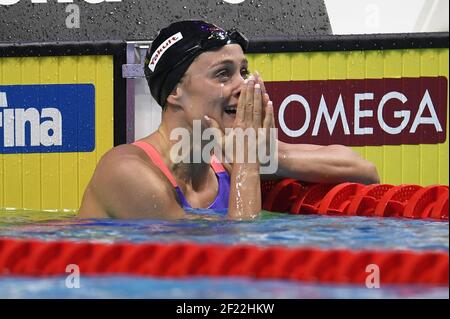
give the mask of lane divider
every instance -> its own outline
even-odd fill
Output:
[[[122,243],[109,244],[84,242],[45,242],[30,240],[0,239],[0,276],[65,276],[67,265],[74,264],[79,266],[81,275],[133,275],[177,278],[191,276],[222,277],[241,276],[256,279],[273,279],[320,283],[347,284],[365,285],[369,275],[377,275],[368,266],[378,266],[380,284],[419,284],[448,286],[449,276],[449,254],[444,252],[382,251],[354,251],[342,249],[325,250],[309,248],[263,247],[248,245],[239,245],[233,246],[209,244],[203,245],[192,243],[146,243],[142,244]]]
[[[365,185],[357,183],[327,184],[305,184],[293,179],[285,179],[280,181],[262,182],[263,209],[275,212],[284,212],[294,214],[308,214],[385,217],[402,217],[420,219],[448,220],[449,206],[448,202],[449,194],[448,185],[433,185],[426,187],[415,185],[399,185],[379,184]]]

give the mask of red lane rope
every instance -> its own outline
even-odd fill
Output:
[[[366,270],[369,265],[378,265],[380,284],[415,284],[448,285],[449,277],[449,260],[448,253],[440,252],[386,251],[323,250],[312,248],[261,247],[249,245],[226,246],[222,245],[202,245],[191,243],[175,243],[171,244],[149,243],[139,244],[123,243],[111,244],[80,242],[48,242],[8,239],[0,239],[0,276],[22,275],[39,276],[67,275],[66,267],[71,264],[79,265],[80,275],[120,274],[165,277],[206,276],[242,276],[258,279],[275,279],[322,283],[330,283],[365,284],[372,270]]]
[[[344,183],[336,185],[330,184],[303,184],[299,181],[292,179],[285,179],[280,181],[266,181],[262,182],[263,209],[275,212],[285,212],[293,214],[309,214],[359,216],[400,217],[423,219],[448,220],[449,208],[448,200],[449,196],[448,185],[433,185],[426,187],[415,185],[401,185],[397,186],[386,184],[365,185],[356,183]]]

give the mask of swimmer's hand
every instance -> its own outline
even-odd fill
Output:
[[[210,128],[214,128],[221,132],[222,136],[217,139],[222,142],[219,146],[222,152],[221,157],[223,164],[230,168],[227,164],[242,162],[242,156],[248,155],[248,143],[241,145],[243,141],[235,138],[240,132],[244,132],[248,129],[252,127],[254,135],[251,135],[258,144],[265,143],[265,149],[270,150],[270,136],[269,132],[271,128],[275,128],[273,105],[267,93],[261,76],[257,72],[252,75],[243,83],[237,109],[235,122],[232,128],[228,129],[224,132],[215,119],[205,116],[205,119]],[[257,157],[257,148],[249,150]]]
[[[227,142],[223,142],[222,149],[226,154],[226,161],[232,162],[230,195],[228,217],[234,219],[247,219],[257,217],[261,209],[261,198],[259,169],[260,165],[258,155],[258,145],[257,141],[259,129],[264,128],[268,129],[272,125],[273,113],[273,109],[267,100],[268,108],[263,114],[263,106],[264,96],[262,92],[261,84],[256,82],[256,77],[253,75],[242,84],[235,120],[233,127],[222,140],[229,139],[233,140]],[[214,119],[205,118],[211,127],[219,128],[218,123]],[[225,147],[233,144],[233,151],[230,156],[229,151]],[[235,138],[241,134],[241,138]]]
[[[265,87],[264,82],[262,78],[256,70],[255,75],[255,81],[260,84],[261,88],[262,100],[262,105],[264,121],[263,126],[264,130],[259,132],[258,141],[260,144],[265,143],[266,156],[270,155],[269,165],[274,161],[278,161],[278,146],[275,146],[275,152],[273,149],[271,143],[272,142],[278,143],[277,135],[277,131],[275,128],[275,121],[274,116],[273,103],[270,99]],[[274,134],[276,135],[271,136],[269,131],[274,128]]]

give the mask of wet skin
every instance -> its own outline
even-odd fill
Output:
[[[173,163],[170,158],[170,150],[176,141],[170,140],[170,131],[182,127],[192,131],[193,121],[198,120],[202,122],[202,128],[214,127],[223,132],[227,128],[274,128],[273,109],[269,97],[265,91],[263,79],[256,74],[245,81],[248,76],[247,61],[240,46],[236,44],[229,44],[217,50],[203,53],[193,62],[180,82],[169,96],[162,117],[162,123],[156,132],[142,139],[142,141],[152,144],[161,155],[190,205],[195,208],[206,208],[214,201],[218,191],[217,179],[209,163]],[[80,209],[79,217],[148,218],[162,218],[167,219],[182,218],[186,215],[177,200],[177,196],[172,186],[167,179],[142,150],[132,145],[122,145],[114,148],[105,154],[99,162],[92,178],[86,189]],[[335,183],[349,181],[372,183],[379,181],[375,167],[348,148],[338,145],[325,146],[311,145],[292,145],[279,142],[278,163],[278,170],[273,176],[259,176],[259,163],[236,163],[232,165],[224,165],[229,173],[231,184],[228,217],[234,219],[248,219],[256,217],[261,209],[260,179],[290,177],[312,182],[324,182]]]

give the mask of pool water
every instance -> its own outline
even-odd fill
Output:
[[[175,221],[145,220],[79,220],[73,212],[42,212],[9,210],[0,212],[0,237],[51,241],[55,240],[100,242],[105,243],[128,242],[139,243],[158,242],[163,243],[184,242],[228,244],[251,244],[261,246],[315,247],[329,249],[341,248],[358,250],[365,249],[391,250],[404,249],[416,251],[439,251],[449,253],[449,222],[395,218],[337,217],[310,215],[293,215],[263,212],[258,219],[251,221],[231,221],[212,217],[208,220],[191,218]],[[439,287],[404,285],[385,286],[378,289],[369,289],[364,286],[310,284],[278,280],[254,280],[242,278],[213,278],[199,277],[182,279],[142,278],[131,276],[88,276],[80,278],[80,289],[68,289],[65,285],[65,277],[35,278],[0,277],[0,298],[449,298],[449,287]]]
[[[94,277],[81,277],[79,288],[68,289],[65,284],[66,277],[56,277],[39,279],[33,278],[12,278],[0,279],[0,298],[7,298],[52,299],[67,298],[104,299],[108,298],[140,299],[144,298],[161,299],[256,299],[302,299],[337,298],[342,299],[381,298],[385,299],[402,298],[449,298],[448,287],[408,286],[388,286],[377,289],[370,289],[361,286],[343,285],[318,285],[284,281],[266,280],[256,280],[233,278],[200,278],[176,279],[141,278],[130,276],[98,276]]]

